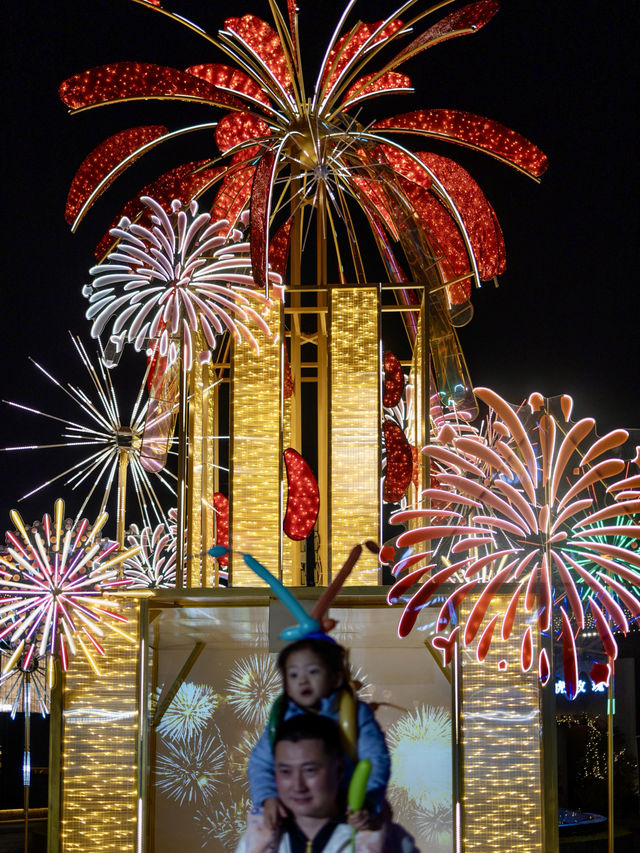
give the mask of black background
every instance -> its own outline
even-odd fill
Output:
[[[420,107],[449,107],[484,114],[524,134],[549,154],[550,166],[540,185],[488,157],[453,146],[434,148],[460,162],[472,173],[495,208],[505,234],[508,267],[497,290],[490,283],[474,294],[475,318],[460,334],[474,384],[490,386],[515,403],[535,389],[548,396],[569,392],[576,399],[575,416],[595,416],[600,433],[617,426],[640,427],[638,383],[637,141],[638,41],[640,6],[633,0],[615,2],[505,0],[499,14],[477,34],[443,43],[406,64],[417,93],[372,100],[367,116],[378,118]],[[219,118],[208,108],[153,102],[111,106],[69,117],[57,96],[58,83],[72,74],[105,62],[132,59],[176,66],[226,59],[202,39],[163,17],[127,0],[60,0],[54,4],[37,0],[4,9],[3,214],[2,397],[72,417],[61,392],[45,380],[27,360],[31,355],[62,381],[85,381],[66,330],[89,340],[82,288],[93,260],[92,249],[124,202],[154,176],[184,160],[204,157],[215,151],[210,135],[202,134],[148,156],[108,190],[73,236],[62,218],[68,185],[81,161],[104,137],[135,124],[164,123],[170,128]],[[3,518],[21,494],[63,466],[44,451],[0,455]],[[342,7],[334,2],[299,3],[304,61],[312,76]],[[56,441],[57,425],[2,405],[0,445]],[[253,12],[270,20],[267,4],[249,0],[243,5],[175,0],[168,5],[214,33],[226,16]],[[354,16],[373,22],[392,11],[393,5],[379,1],[356,4]],[[116,378],[126,398],[127,384],[136,389],[142,367],[139,357],[126,363]],[[29,520],[51,510],[58,488],[22,505]],[[402,138],[417,148],[428,147],[420,139]],[[428,21],[432,22],[448,13],[445,8]]]

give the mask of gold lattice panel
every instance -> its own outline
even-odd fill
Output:
[[[214,586],[214,560],[206,553],[214,543],[214,530],[212,497],[215,490],[212,463],[213,449],[213,410],[212,371],[210,362],[203,364],[196,360],[191,370],[190,383],[189,425],[188,494],[189,511],[187,529],[188,540],[187,587]],[[196,350],[201,353],[207,346],[202,332],[198,332]]]
[[[337,572],[354,544],[367,539],[378,541],[380,509],[380,451],[381,443],[380,388],[379,300],[377,287],[331,289],[330,302],[330,503],[330,567],[333,575]],[[346,583],[356,585],[375,585],[380,581],[376,556],[365,551]]]
[[[462,693],[461,702],[461,734],[463,765],[462,829],[465,853],[487,853],[494,850],[503,853],[543,853],[541,753],[541,703],[536,661],[539,649],[539,635],[533,622],[534,651],[532,668],[524,674],[520,666],[520,638],[533,617],[521,610],[516,617],[512,635],[507,642],[501,641],[499,618],[488,655],[481,664],[476,659],[477,638],[470,647],[460,651]],[[504,613],[511,594],[495,598],[482,626],[498,611]],[[498,662],[507,660],[507,670],[498,672]],[[462,614],[466,619],[469,607]]]
[[[260,351],[258,355],[246,342],[234,345],[231,379],[231,435],[230,543],[232,548],[252,555],[275,575],[279,576],[281,560],[281,485],[280,476],[282,461],[281,434],[281,347],[279,342],[270,341],[259,334]],[[233,586],[259,586],[264,584],[244,563],[241,556],[235,554],[230,557],[230,578]],[[280,307],[278,303],[266,319],[274,333],[278,328]]]
[[[121,600],[117,605],[111,600],[105,604],[110,609],[117,610],[130,621],[121,627],[135,641],[131,643],[107,629],[100,641],[106,653],[104,657],[93,654],[101,675],[99,677],[81,653],[70,661],[63,692],[61,777],[61,853],[133,853],[136,849],[137,818],[138,668],[139,645],[138,638],[138,602]]]

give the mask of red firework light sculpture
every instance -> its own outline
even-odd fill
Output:
[[[595,421],[589,417],[570,423],[571,398],[561,398],[561,413],[553,415],[540,394],[531,394],[527,409],[518,412],[491,390],[481,387],[474,392],[489,408],[491,417],[487,437],[440,431],[440,442],[425,447],[423,452],[439,463],[438,487],[425,490],[422,496],[431,506],[397,513],[391,519],[397,523],[420,519],[426,524],[398,535],[397,548],[419,548],[421,553],[406,555],[394,566],[396,574],[404,573],[388,594],[389,603],[396,603],[417,582],[424,581],[405,606],[399,625],[399,636],[406,636],[415,624],[420,611],[445,582],[458,581],[439,612],[433,643],[448,661],[456,635],[468,647],[480,633],[476,649],[477,660],[483,660],[497,632],[504,641],[511,635],[517,610],[523,607],[542,632],[554,631],[553,614],[557,613],[568,696],[575,697],[578,674],[576,640],[586,624],[585,604],[608,658],[615,659],[618,652],[614,631],[628,632],[630,619],[640,618],[640,600],[635,589],[640,583],[640,556],[635,546],[640,536],[640,475],[629,472],[630,463],[611,454],[629,440],[627,430],[614,430],[599,439],[594,436]],[[521,635],[521,665],[526,672],[533,664],[533,624],[529,624]],[[474,598],[468,617],[447,636],[443,634],[464,598]],[[513,590],[505,610],[484,621],[494,596],[506,589]],[[545,684],[550,676],[550,662],[543,648],[538,659],[539,678]],[[414,569],[415,564],[445,556],[443,569],[437,561]],[[620,519],[626,520],[624,544],[620,544]]]
[[[411,152],[394,138],[399,135],[411,134],[467,147],[487,154],[537,180],[546,169],[547,158],[533,143],[497,122],[470,113],[446,109],[418,110],[362,125],[353,110],[365,101],[382,95],[413,92],[410,77],[396,70],[412,57],[447,40],[478,32],[498,11],[498,3],[488,0],[470,3],[447,15],[398,49],[399,40],[405,38],[426,18],[448,2],[416,12],[417,0],[410,0],[379,23],[347,22],[355,4],[349,2],[332,35],[314,84],[310,88],[303,78],[297,7],[288,2],[288,23],[274,1],[270,4],[276,28],[255,16],[229,17],[216,37],[159,4],[135,1],[185,26],[224,53],[237,67],[216,63],[194,65],[184,70],[141,62],[119,62],[84,71],[62,82],[60,96],[73,113],[121,101],[145,99],[179,100],[227,110],[220,120],[171,131],[160,125],[130,128],[116,133],[88,155],[75,177],[69,193],[66,215],[74,230],[96,200],[125,169],[160,143],[192,131],[214,132],[220,156],[179,165],[142,190],[166,208],[175,197],[184,203],[217,186],[211,215],[235,223],[243,211],[251,210],[250,237],[253,274],[257,283],[265,288],[269,261],[276,270],[286,253],[291,208],[321,196],[331,201],[333,222],[351,223],[348,207],[353,202],[365,213],[392,281],[407,281],[394,252],[419,229],[431,248],[430,265],[436,263],[447,286],[448,307],[468,303],[472,281],[489,280],[505,269],[503,238],[493,209],[472,177],[451,159],[427,151]],[[346,228],[357,280],[366,280],[355,234]],[[123,211],[132,220],[141,210],[139,193]],[[109,236],[97,248],[100,257],[108,250]]]

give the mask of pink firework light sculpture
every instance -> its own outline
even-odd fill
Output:
[[[630,619],[640,618],[640,599],[636,589],[640,581],[640,557],[636,546],[640,535],[640,476],[629,472],[630,463],[610,455],[630,438],[627,430],[617,429],[598,439],[594,435],[595,421],[589,417],[570,423],[572,403],[568,396],[561,397],[561,414],[553,416],[541,395],[531,394],[527,411],[517,411],[490,389],[476,388],[475,395],[487,405],[493,418],[490,441],[478,436],[444,435],[444,443],[427,445],[422,451],[441,465],[438,487],[428,489],[422,494],[432,507],[396,513],[392,520],[399,523],[414,519],[424,520],[425,525],[401,534],[397,540],[398,547],[418,547],[422,553],[403,557],[396,566],[397,573],[406,572],[389,592],[388,603],[396,603],[417,582],[424,581],[407,603],[399,623],[399,636],[406,636],[415,624],[420,611],[444,582],[459,581],[439,612],[433,646],[442,650],[448,663],[456,636],[468,647],[480,633],[476,649],[477,660],[483,660],[498,633],[504,641],[510,637],[519,607],[530,613],[543,633],[553,629],[552,615],[557,612],[568,696],[575,697],[578,673],[576,641],[585,624],[587,606],[606,654],[614,660],[618,653],[614,631],[628,632]],[[521,666],[526,671],[533,665],[533,637],[531,624],[521,633]],[[456,626],[449,635],[443,634],[463,599],[475,599],[464,625]],[[497,613],[483,624],[492,601],[499,591],[512,591],[505,613]],[[537,667],[543,685],[551,675],[546,649],[541,649]],[[438,551],[448,551],[443,569],[436,562],[413,568],[432,559]],[[627,520],[621,544],[619,520]]]
[[[226,54],[237,67],[216,63],[194,65],[184,70],[139,62],[114,63],[85,71],[61,83],[60,98],[74,112],[123,101],[158,98],[203,104],[227,110],[219,121],[168,131],[164,126],[132,127],[105,140],[82,164],[70,188],[66,216],[74,229],[113,180],[145,153],[178,134],[214,130],[220,156],[179,166],[145,188],[166,208],[173,196],[186,202],[219,184],[212,206],[213,215],[235,222],[243,211],[251,210],[250,237],[253,273],[258,284],[266,288],[268,264],[275,246],[285,254],[291,217],[305,201],[322,210],[328,199],[329,235],[333,235],[340,276],[348,281],[335,229],[342,221],[357,281],[367,280],[349,206],[352,202],[364,212],[392,282],[409,282],[396,253],[398,243],[416,280],[424,280],[425,268],[437,267],[449,298],[443,304],[441,290],[434,295],[445,334],[439,336],[454,352],[438,353],[438,369],[450,362],[462,365],[459,347],[447,326],[451,314],[465,314],[472,281],[490,280],[505,269],[504,241],[493,209],[472,177],[451,159],[425,151],[412,152],[394,138],[408,133],[481,151],[537,180],[546,169],[547,158],[535,145],[497,122],[467,112],[445,109],[419,110],[368,123],[361,122],[356,114],[362,104],[378,96],[413,92],[410,78],[396,69],[414,56],[449,39],[478,32],[499,10],[496,1],[482,0],[460,7],[398,48],[399,39],[405,38],[429,15],[450,4],[446,1],[416,12],[417,0],[410,0],[379,22],[348,21],[356,2],[349,2],[334,30],[312,89],[303,78],[297,7],[288,2],[288,23],[275,2],[270,2],[275,28],[253,15],[228,18],[217,37],[157,4],[134,1],[190,29]],[[456,378],[448,377],[447,398],[459,403],[466,388],[456,389]],[[132,220],[141,210],[135,198],[126,209]],[[397,297],[409,305],[416,300],[409,289]],[[97,254],[103,254],[109,240],[101,242]]]
[[[120,552],[118,543],[100,539],[100,533],[109,516],[103,512],[91,526],[86,519],[75,522],[65,518],[64,502],[59,498],[55,503],[53,520],[47,513],[40,522],[27,527],[18,512],[12,509],[10,516],[16,529],[6,533],[7,548],[0,555],[0,638],[11,645],[12,651],[2,670],[8,673],[19,660],[23,669],[27,670],[33,657],[59,657],[62,668],[67,669],[70,655],[75,656],[80,649],[96,673],[100,675],[94,655],[105,655],[100,639],[106,628],[134,642],[120,626],[129,621],[100,601],[104,592],[128,585],[128,581],[120,577],[118,566],[137,552],[139,547]]]

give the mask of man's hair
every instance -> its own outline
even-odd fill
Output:
[[[341,676],[342,685],[348,689],[350,681],[350,676],[346,649],[330,638],[310,637],[305,637],[288,645],[280,652],[277,661],[277,665],[284,680],[286,673],[287,660],[292,653],[303,650],[309,650],[320,658],[331,675],[335,676],[338,681]]]
[[[274,743],[274,749],[280,741],[297,742],[305,740],[321,740],[326,755],[338,757],[342,755],[342,750],[339,727],[331,718],[316,714],[305,713],[297,714],[282,722],[276,732]]]

